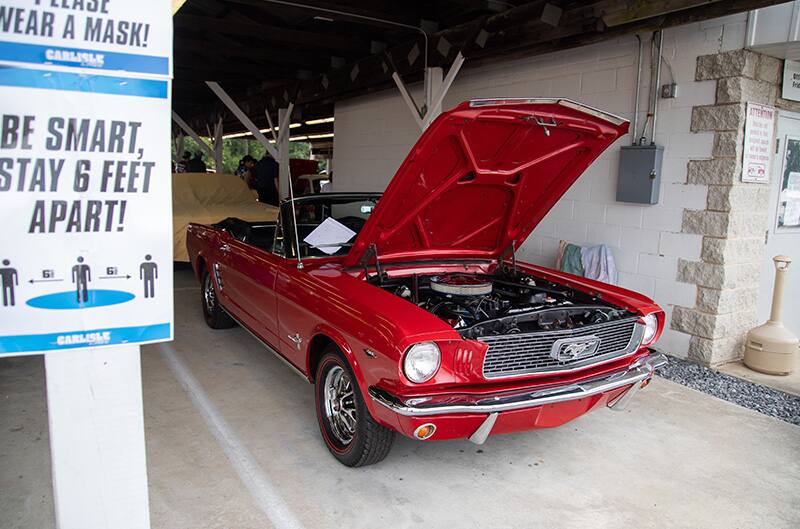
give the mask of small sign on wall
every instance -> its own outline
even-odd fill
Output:
[[[769,181],[770,167],[774,137],[775,116],[776,112],[773,107],[752,103],[747,103],[742,173],[741,178],[742,182],[765,183]]]
[[[784,60],[784,67],[781,98],[796,101],[800,101],[800,61]]]

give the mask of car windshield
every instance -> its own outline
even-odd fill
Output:
[[[381,194],[340,195],[326,194],[297,199],[293,202],[287,202],[281,205],[281,232],[278,236],[286,257],[297,257],[295,238],[293,227],[292,203],[297,221],[300,252],[301,258],[337,256],[346,255],[354,243],[355,239],[378,202]]]

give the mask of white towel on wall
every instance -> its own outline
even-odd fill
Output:
[[[606,244],[581,248],[581,260],[584,270],[584,276],[588,278],[612,284],[617,284],[617,273],[614,258],[610,249]]]

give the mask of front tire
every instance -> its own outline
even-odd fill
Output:
[[[378,424],[371,416],[365,404],[357,382],[349,365],[339,350],[331,344],[326,350],[320,361],[315,378],[316,409],[321,432],[329,451],[344,465],[354,467],[370,465],[381,461],[388,455],[395,437],[395,432]]]
[[[201,293],[203,312],[205,320],[208,326],[213,329],[224,329],[233,327],[235,323],[229,315],[224,311],[220,305],[216,289],[212,278],[208,271],[204,271]]]

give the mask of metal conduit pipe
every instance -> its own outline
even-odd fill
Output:
[[[642,60],[643,48],[643,42],[640,35],[636,34],[636,38],[638,42],[638,52],[636,77],[635,98],[633,115],[632,120],[632,145],[638,145],[637,131],[638,129],[638,117],[640,94]]]
[[[658,113],[658,104],[661,69],[663,46],[663,29],[654,34],[654,41],[653,43],[656,47],[657,51],[654,61],[655,73],[655,80],[651,87],[651,104],[652,126],[650,136],[650,144],[655,145],[655,135]],[[655,41],[656,37],[658,39],[657,46]]]

